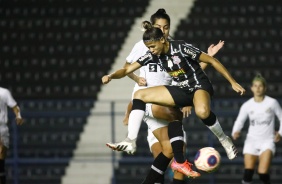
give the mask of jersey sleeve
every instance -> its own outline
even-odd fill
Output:
[[[17,104],[13,97],[12,96],[10,92],[10,91],[7,90],[6,93],[5,97],[6,95],[6,102],[7,106],[9,106],[11,108],[15,107]]]
[[[232,136],[235,132],[240,132],[244,125],[244,124],[246,121],[248,117],[246,104],[243,104],[240,109],[239,112],[238,116],[237,117],[233,126],[232,132]]]
[[[282,135],[282,110],[280,105],[277,100],[275,100],[273,106],[275,114],[279,120],[280,124],[279,131],[278,131],[281,137]]]
[[[148,64],[149,63],[153,62],[154,57],[155,58],[151,53],[151,52],[148,51],[145,55],[141,56],[137,61],[141,66],[144,66]]]
[[[127,57],[126,59],[127,63],[133,64],[132,63],[136,61],[137,61],[137,59],[144,55],[148,49],[146,47],[143,42],[144,41],[139,41],[139,42],[135,44],[130,53]]]
[[[195,47],[190,44],[188,44],[184,42],[182,45],[181,49],[182,55],[183,53],[185,57],[188,57],[196,61],[198,61],[200,56],[202,52],[201,50]]]

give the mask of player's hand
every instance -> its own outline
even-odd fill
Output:
[[[232,86],[233,90],[237,92],[237,93],[241,93],[239,94],[241,95],[245,94],[245,90],[240,84],[236,83],[232,84]]]
[[[218,44],[216,45],[213,44],[209,46],[208,51],[208,55],[213,56],[223,47],[224,43],[225,42],[220,40]]]
[[[111,81],[111,77],[108,75],[106,75],[102,77],[102,83],[105,84],[109,83]]]
[[[141,86],[146,86],[147,84],[146,79],[142,77],[139,77],[138,80],[138,85]]]
[[[187,107],[183,107],[181,110],[183,113],[183,118],[185,118],[189,116],[191,114],[192,106],[185,106]]]
[[[234,132],[234,134],[232,136],[233,140],[237,140],[239,138],[241,133],[239,132]]]
[[[16,119],[16,124],[18,125],[22,125],[24,121],[22,118],[16,117],[15,121]]]
[[[274,142],[276,143],[280,141],[281,139],[281,138],[280,134],[276,131],[275,133]]]

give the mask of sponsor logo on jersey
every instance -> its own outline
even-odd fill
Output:
[[[167,66],[170,68],[174,67],[173,66],[173,64],[171,60],[168,60],[167,62]]]
[[[151,60],[152,58],[152,57],[151,53],[148,53],[144,55],[139,58],[139,61],[144,61],[146,59]]]
[[[180,50],[175,49],[173,50],[172,50],[171,54],[173,55],[180,52]]]
[[[179,57],[178,56],[174,56],[172,57],[173,59],[173,63],[178,65],[181,61]]]
[[[176,77],[182,74],[185,74],[184,68],[183,70],[182,68],[176,71],[174,71],[168,72],[170,76],[175,77]]]
[[[196,53],[192,50],[185,47],[184,50],[186,53],[192,57],[192,59],[195,59],[196,57]]]
[[[268,108],[268,110],[267,108],[265,112],[268,113],[272,113],[272,112],[271,108]]]
[[[155,64],[149,64],[149,72],[157,72],[157,66],[159,65]]]
[[[261,121],[257,119],[258,120],[253,120],[250,122],[251,126],[260,125],[268,125],[268,127],[271,123],[271,121],[266,121],[268,120]]]

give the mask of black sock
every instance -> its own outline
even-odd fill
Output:
[[[244,171],[244,175],[243,180],[246,182],[251,182],[253,177],[254,171],[254,169],[245,169]]]
[[[173,178],[173,184],[185,184],[185,180],[180,180]]]
[[[160,184],[164,184],[164,180],[165,176],[164,178],[165,175],[161,175],[155,182],[155,183]]]
[[[201,119],[203,123],[207,126],[211,126],[215,124],[216,122],[216,118],[215,114],[211,111],[210,110],[210,115],[205,119]]]
[[[6,184],[6,180],[5,169],[5,160],[1,159],[0,160],[0,184]]]
[[[179,121],[172,121],[174,122],[170,122],[168,126],[168,134],[173,151],[174,155],[174,159],[175,159],[177,163],[184,163],[185,161],[183,150],[184,142],[184,137],[182,127],[182,123]]]
[[[260,180],[264,183],[262,184],[270,184],[270,175],[268,174],[260,174],[259,172],[259,176]]]
[[[132,106],[132,110],[138,109],[141,110],[145,111],[146,107],[146,103],[143,101],[139,99],[133,99],[132,101],[133,105]]]
[[[153,184],[157,181],[158,181],[160,177],[163,177],[164,173],[168,166],[171,160],[171,158],[167,158],[163,153],[160,153],[155,159],[148,174],[145,179],[142,183],[143,184]]]

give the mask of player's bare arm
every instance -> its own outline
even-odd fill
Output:
[[[210,64],[222,75],[229,81],[232,86],[233,90],[242,95],[245,93],[245,89],[235,81],[235,80],[228,71],[217,59],[210,56],[204,53],[203,52],[200,56],[199,60],[202,62]]]
[[[134,63],[127,67],[128,68],[123,68],[116,71],[111,74],[103,76],[102,79],[102,83],[105,84],[109,83],[111,80],[112,79],[119,79],[124,77],[128,74],[135,71],[141,67],[141,66],[138,62],[134,62]]]

